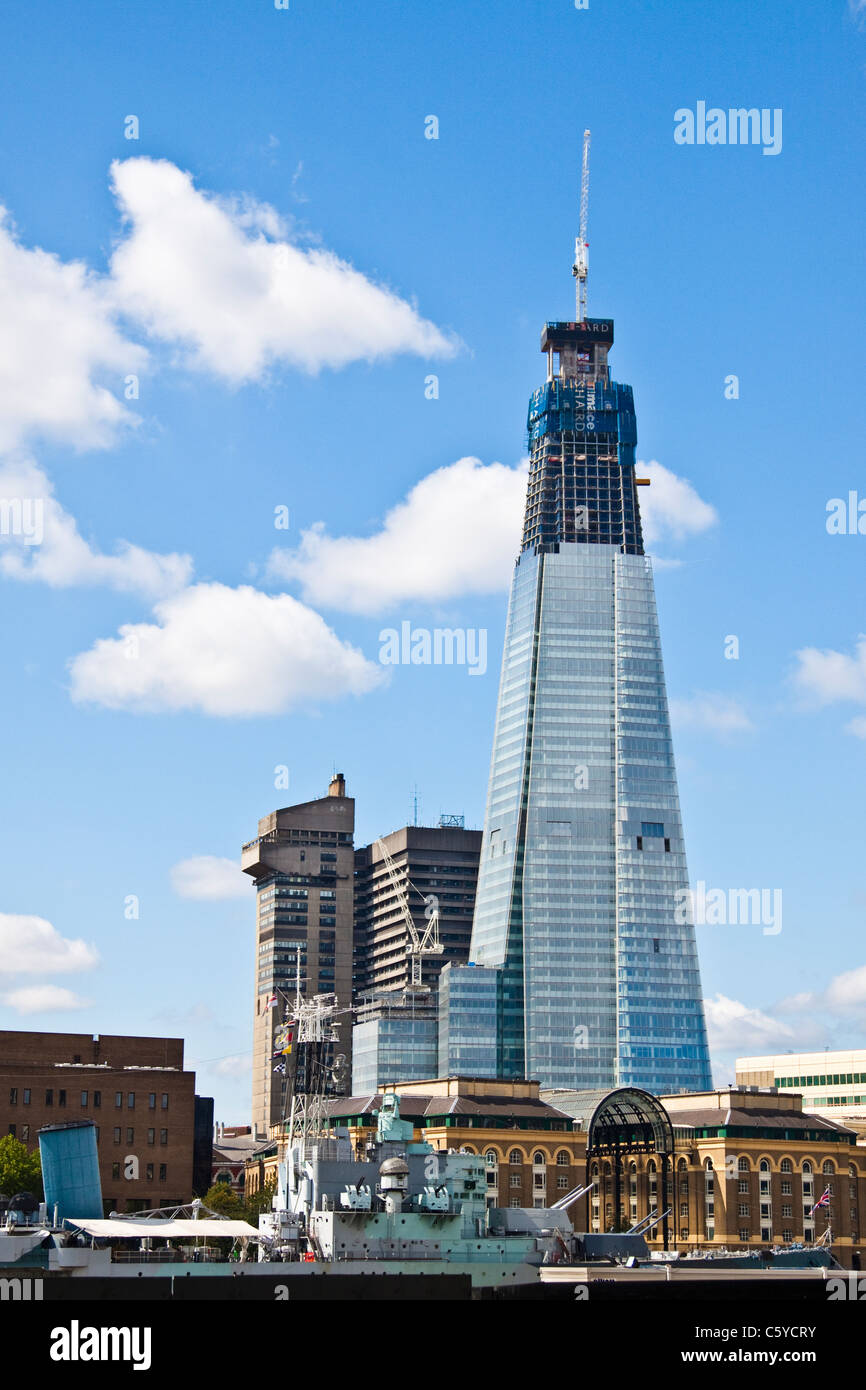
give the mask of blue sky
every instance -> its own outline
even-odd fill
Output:
[[[866,1043],[862,797],[866,720],[862,534],[827,534],[827,501],[866,493],[862,375],[865,31],[847,0],[777,6],[678,0],[511,0],[430,3],[236,0],[130,6],[44,2],[3,15],[0,285],[0,496],[44,499],[43,543],[0,534],[4,738],[0,902],[0,1027],[180,1034],[221,1120],[248,1116],[254,920],[252,894],[216,865],[203,881],[197,857],[232,859],[272,807],[321,794],[336,765],[357,799],[357,843],[405,823],[417,784],[424,822],[452,810],[481,826],[508,584],[520,525],[526,399],[544,377],[538,337],[545,319],[571,317],[581,133],[592,128],[589,311],[615,318],[614,376],[635,386],[640,456],[652,474],[650,528],[691,876],[713,887],[782,889],[784,926],[777,936],[750,925],[697,929],[719,1082],[738,1053]],[[402,623],[487,630],[488,669],[380,666],[379,631]],[[675,144],[675,111],[698,105],[782,109],[783,149]],[[274,788],[276,766],[289,768],[289,793]],[[274,529],[276,507],[289,508],[289,530]],[[739,659],[724,659],[726,636],[739,638]]]

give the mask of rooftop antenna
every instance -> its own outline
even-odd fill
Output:
[[[590,130],[586,129],[583,136],[583,144],[579,234],[575,243],[575,259],[572,272],[576,279],[576,310],[577,322],[584,322],[586,318],[587,292],[586,286],[588,270],[588,244],[587,239],[588,217],[589,176]]]

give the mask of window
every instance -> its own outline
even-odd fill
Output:
[[[80,1094],[80,1103],[82,1108],[87,1108],[88,1102],[88,1092],[84,1089]]]
[[[123,1093],[118,1090],[115,1094],[115,1108],[122,1108],[123,1102]]]
[[[17,1088],[10,1088],[10,1105],[17,1105],[18,1101],[18,1092]]]
[[[560,1190],[568,1190],[568,1179],[567,1175],[557,1175],[557,1188]]]
[[[10,1123],[8,1127],[8,1133],[12,1138],[16,1137],[16,1123]]]
[[[748,1228],[741,1228],[739,1231],[739,1239],[743,1242],[748,1242],[750,1234]]]
[[[147,1141],[148,1145],[153,1145],[155,1142],[155,1129],[150,1127],[147,1131]]]
[[[121,1127],[115,1125],[113,1132],[113,1140],[115,1144],[120,1144],[122,1135]]]
[[[168,1142],[168,1130],[163,1127],[160,1131],[160,1144],[165,1146]]]
[[[29,1124],[23,1124],[21,1127],[21,1140],[25,1143],[29,1141],[30,1133],[30,1128]]]
[[[134,1127],[128,1127],[126,1131],[126,1142],[130,1145],[134,1143]]]
[[[792,1194],[792,1184],[790,1180],[782,1180],[781,1185],[781,1193],[783,1196]]]
[[[66,1106],[66,1089],[60,1089],[58,1093],[58,1105],[62,1107]]]
[[[23,1092],[23,1104],[28,1106],[31,1102],[31,1090],[27,1087]]]
[[[121,1166],[119,1162],[114,1162],[112,1165],[112,1179],[119,1179],[121,1175]]]
[[[148,1103],[150,1109],[156,1109],[156,1093],[150,1093]]]
[[[750,1212],[750,1208],[748,1204],[738,1204],[738,1216],[743,1217],[749,1216]]]
[[[793,1166],[790,1159],[785,1158],[781,1160],[780,1171],[783,1173],[793,1173]]]
[[[782,1238],[785,1243],[790,1243],[793,1239],[793,1231],[789,1228],[784,1228],[782,1234]]]
[[[536,1151],[533,1155],[533,1164],[536,1166],[545,1166],[545,1155],[540,1151]]]
[[[49,1088],[45,1092],[45,1106],[53,1106],[53,1089]]]
[[[147,1163],[146,1166],[146,1181],[152,1182],[154,1178],[154,1167],[153,1163]]]
[[[637,836],[636,839],[636,847],[639,851],[643,851],[643,840],[641,836]]]
[[[534,1187],[542,1189],[545,1187],[545,1177],[543,1173],[536,1172],[533,1176],[534,1183]]]
[[[521,1152],[513,1148],[509,1155],[509,1165],[522,1165],[523,1160]]]
[[[680,1214],[681,1218],[688,1216],[688,1202],[684,1202],[680,1204]]]
[[[833,1175],[835,1172],[835,1167],[832,1161],[828,1160],[823,1163],[822,1172],[825,1175]]]
[[[97,1090],[93,1092],[93,1104],[94,1108],[101,1108],[101,1091]]]
[[[789,1218],[793,1216],[792,1208],[792,1204],[782,1204],[781,1213],[783,1218],[787,1217]]]
[[[520,1175],[516,1175],[512,1174],[510,1177],[510,1186],[513,1190],[515,1188],[519,1189],[521,1186],[521,1179]]]
[[[135,1092],[129,1092],[127,1098],[127,1109],[135,1109]]]
[[[749,1183],[748,1179],[740,1179],[738,1182],[738,1193],[749,1193]]]
[[[750,1172],[750,1167],[748,1159],[744,1157],[740,1157],[738,1160],[738,1172]]]
[[[556,1162],[557,1166],[569,1166],[569,1155],[567,1151],[561,1150],[556,1154]]]
[[[664,828],[663,823],[647,822],[642,822],[641,827],[641,833],[642,837],[647,837],[664,838]]]
[[[167,1180],[167,1164],[159,1164],[159,1181],[163,1182]]]
[[[520,1208],[520,1198],[511,1198],[509,1204],[511,1208]]]

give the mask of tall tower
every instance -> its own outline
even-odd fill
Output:
[[[479,983],[496,979],[497,993],[496,1073],[540,1079],[545,1086],[586,1088],[634,1085],[659,1093],[710,1088],[711,1080],[694,927],[678,920],[676,891],[689,886],[650,559],[644,555],[635,471],[636,431],[632,388],[611,380],[607,363],[614,333],[612,320],[581,317],[577,322],[550,322],[541,334],[548,379],[530,398],[528,421],[530,463],[523,539],[515,570],[508,613],[471,948]]]
[[[339,1051],[344,1057],[342,1089],[347,1090],[351,1073],[354,837],[354,800],[346,795],[345,779],[338,773],[331,780],[326,797],[275,811],[259,821],[257,838],[243,846],[241,866],[255,880],[257,909],[255,1003],[253,1053],[253,1122],[264,1133],[285,1118],[288,1100],[285,1070],[277,1070],[274,1037],[288,1005],[294,1002],[298,972],[304,998],[333,993],[342,1015],[339,1025]]]

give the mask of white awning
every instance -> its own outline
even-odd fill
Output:
[[[259,1231],[244,1220],[186,1219],[97,1219],[68,1217],[65,1223],[98,1238],[127,1239],[140,1239],[146,1237],[158,1239],[223,1238],[242,1238],[258,1239]]]

